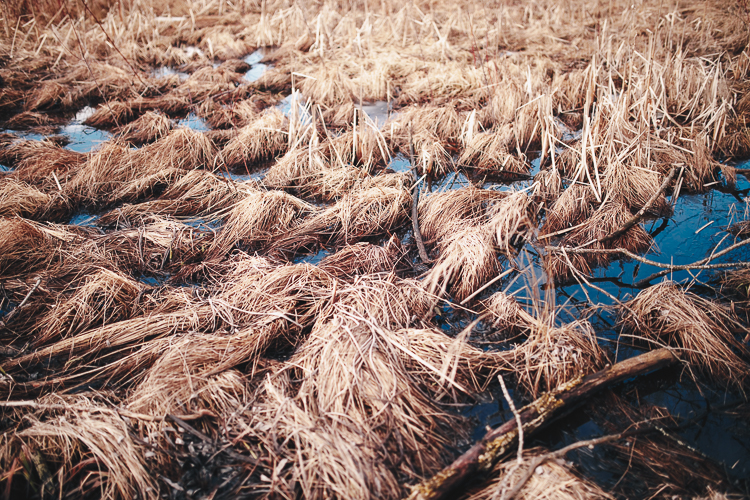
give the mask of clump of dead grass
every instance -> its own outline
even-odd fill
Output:
[[[512,131],[506,127],[494,131],[477,133],[467,144],[458,161],[460,166],[477,169],[486,173],[497,175],[507,174],[528,173],[528,167],[527,163],[508,152],[513,140]]]
[[[293,196],[281,191],[259,191],[249,193],[236,204],[224,218],[221,231],[211,246],[209,254],[216,257],[227,254],[231,249],[237,245],[254,248],[261,248],[271,245],[281,237],[297,230],[294,226],[298,224],[298,218],[315,211],[313,206]]]
[[[152,111],[148,111],[135,120],[126,125],[121,127],[118,131],[120,140],[139,145],[153,142],[167,136],[173,128],[173,124],[171,120],[163,114]]]
[[[711,378],[742,389],[747,381],[749,372],[750,354],[746,346],[734,336],[745,330],[734,313],[726,307],[685,290],[673,282],[665,281],[642,291],[633,299],[624,304],[620,311],[619,325],[634,335],[636,339],[658,344],[664,343],[676,349],[682,358]]]
[[[318,265],[322,269],[340,278],[348,278],[358,275],[366,275],[394,271],[399,264],[405,257],[405,251],[395,235],[388,240],[384,246],[379,246],[366,242],[362,242],[351,245],[347,245],[335,253],[324,258]]]
[[[147,468],[146,448],[131,436],[129,427],[117,412],[82,396],[69,396],[51,395],[36,401],[38,410],[26,413],[23,426],[9,439],[5,440],[0,450],[0,462],[5,470],[9,470],[15,460],[21,460],[29,464],[28,477],[29,482],[38,484],[46,493],[63,495],[67,491],[78,491],[81,495],[98,492],[104,498],[131,498],[135,496],[146,499],[158,499],[158,489],[154,477]],[[79,485],[76,490],[71,485]]]
[[[606,243],[599,241],[622,227],[632,216],[623,203],[616,201],[608,201],[592,213],[590,217],[567,233],[561,238],[559,246],[570,248],[584,246],[589,249],[623,248],[634,253],[643,253],[649,250],[653,244],[653,240],[641,225],[635,225],[622,235]],[[546,269],[551,279],[562,280],[577,273],[588,274],[592,266],[606,266],[612,261],[613,254],[592,252],[587,254],[581,254],[556,252],[545,257]]]
[[[136,309],[138,298],[144,287],[131,278],[107,269],[101,269],[83,278],[70,296],[60,298],[47,313],[37,323],[35,328],[38,332],[34,337],[33,346],[39,347],[59,338],[69,337],[99,324],[116,322],[130,317]]]
[[[42,184],[53,172],[63,180],[66,173],[77,168],[84,162],[86,155],[66,149],[50,141],[21,140],[13,142],[0,152],[0,163],[14,168],[13,177],[21,181],[37,185]]]
[[[411,197],[408,191],[398,188],[377,186],[355,190],[345,195],[332,206],[300,222],[286,236],[275,241],[272,246],[277,251],[285,253],[293,253],[302,248],[307,248],[320,242],[332,246],[355,243],[363,239],[381,236],[401,225],[407,219],[411,204]]]
[[[279,111],[275,109],[265,113],[248,125],[239,130],[237,136],[230,140],[221,152],[223,160],[230,169],[242,166],[246,168],[251,165],[260,161],[273,158],[285,152],[288,146],[288,135],[285,130],[287,122],[286,117]]]
[[[455,221],[481,221],[485,216],[487,208],[492,202],[504,198],[506,194],[498,191],[476,188],[471,186],[464,188],[432,194],[421,199],[418,209],[420,229],[426,245],[431,246],[450,235],[453,229],[451,223]]]

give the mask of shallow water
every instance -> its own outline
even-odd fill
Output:
[[[730,477],[740,479],[750,477],[750,448],[747,444],[748,423],[712,409],[737,399],[721,390],[704,387],[698,389],[687,374],[676,374],[664,371],[642,377],[616,390],[621,391],[636,390],[639,384],[645,384],[650,390],[639,394],[642,402],[666,407],[676,418],[692,418],[701,413],[707,413],[700,425],[693,425],[676,434],[687,443],[714,460],[724,464]],[[748,216],[748,205],[742,196],[713,190],[705,194],[681,195],[675,204],[673,216],[663,219],[648,221],[643,225],[655,238],[654,250],[644,257],[663,263],[688,264],[708,256],[717,249],[725,248],[736,241],[723,228]],[[607,267],[594,269],[590,282],[608,293],[575,283],[559,287],[554,291],[556,303],[567,305],[559,319],[566,322],[579,318],[590,304],[611,305],[615,302],[607,293],[621,301],[630,299],[640,291],[634,283],[662,269],[637,262],[616,261]],[[539,440],[547,439],[549,447],[558,448],[576,441],[600,436],[607,433],[580,411],[554,424]],[[485,426],[496,426],[513,417],[501,393],[497,391],[484,395],[487,400],[465,409],[461,413],[476,420],[473,438],[478,439],[485,434]],[[638,353],[619,344],[613,314],[603,311],[594,315],[591,320],[600,339],[614,351],[618,351],[620,360]],[[588,474],[611,487],[620,477],[609,478],[610,472],[600,461],[597,453],[576,460]],[[654,280],[650,284],[670,279],[685,283],[692,282],[712,288],[709,271],[680,271]],[[521,303],[531,301],[525,281],[517,280],[506,290],[517,295]],[[719,262],[750,260],[750,249],[744,247],[714,261]],[[527,247],[536,277],[544,276],[534,250]],[[750,182],[738,175],[736,188],[741,191],[750,188]],[[486,296],[507,286],[510,278],[482,295]]]
[[[97,227],[97,222],[98,216],[89,212],[82,211],[84,212],[78,212],[72,215],[72,216],[68,222],[68,225],[74,225],[84,227]]]
[[[183,127],[189,128],[195,131],[201,132],[205,132],[210,130],[210,128],[204,120],[193,113],[190,113],[184,118],[177,121],[178,126]]]
[[[303,97],[301,93],[297,91],[293,91],[293,93],[287,96],[274,106],[281,111],[286,117],[291,118],[293,109],[296,105],[296,111],[300,124],[304,126],[312,123],[312,117],[308,110],[308,101]]]
[[[374,122],[376,126],[381,127],[388,121],[390,113],[390,105],[385,101],[377,101],[373,103],[361,106],[362,111]]]
[[[249,82],[253,82],[259,79],[266,71],[272,67],[272,65],[266,64],[260,62],[263,58],[265,54],[264,48],[260,48],[255,51],[244,58],[243,61],[252,66],[244,75],[243,78]]]

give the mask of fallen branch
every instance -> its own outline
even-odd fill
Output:
[[[549,423],[563,412],[568,411],[584,400],[590,397],[608,385],[670,365],[678,360],[669,348],[661,348],[621,362],[598,372],[572,381],[551,392],[547,393],[520,411],[523,432],[527,436]],[[452,491],[475,473],[488,473],[499,459],[514,448],[519,432],[515,417],[488,433],[478,442],[450,465],[426,481],[413,487],[408,500],[435,500],[448,498]]]
[[[609,234],[603,237],[598,240],[599,243],[606,243],[619,237],[626,233],[630,228],[634,226],[645,216],[647,212],[655,202],[664,192],[668,187],[675,175],[676,170],[673,166],[662,183],[659,189],[644,205],[636,214],[624,223],[621,227]]]

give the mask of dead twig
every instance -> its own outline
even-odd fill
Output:
[[[428,256],[422,237],[419,226],[418,217],[418,207],[420,187],[419,186],[419,179],[415,164],[412,135],[412,131],[410,126],[409,133],[409,138],[410,160],[415,181],[412,194],[412,208],[411,212],[412,216],[412,225],[415,239],[417,244],[419,255],[424,264],[427,264],[431,262]]]

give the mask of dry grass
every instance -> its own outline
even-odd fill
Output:
[[[130,183],[147,186],[150,184],[149,179],[167,178],[179,171],[189,171],[202,167],[215,168],[213,144],[202,134],[188,129],[176,129],[167,136],[153,143],[134,151],[127,144],[120,142],[107,142],[86,161],[65,186],[65,192],[72,199],[85,204],[96,204]],[[129,198],[122,196],[116,196],[112,201]]]
[[[736,315],[726,307],[685,290],[674,283],[667,281],[644,290],[624,305],[620,312],[620,325],[634,335],[636,339],[659,344],[664,343],[677,349],[681,357],[711,379],[742,389],[747,382],[750,353],[745,345],[736,338],[736,334],[745,330]]]
[[[260,161],[273,158],[284,153],[288,147],[287,118],[279,111],[275,109],[265,113],[255,120],[238,131],[237,136],[230,140],[221,153],[224,161],[229,168],[235,168],[241,166],[246,167]]]
[[[273,249],[284,253],[293,253],[302,248],[308,248],[319,243],[334,246],[355,243],[363,239],[382,236],[399,226],[407,219],[411,203],[411,195],[403,189],[377,186],[353,191],[344,196],[332,206],[307,218],[290,230],[288,234],[272,243]]]
[[[16,180],[12,178],[0,178],[0,217],[12,217],[16,216],[32,219],[37,219],[44,215],[47,207],[52,200],[51,196],[24,182]]]
[[[500,265],[496,253],[492,230],[486,226],[475,226],[463,227],[465,224],[455,224],[448,229],[450,234],[440,241],[440,256],[425,279],[425,287],[431,293],[441,297],[447,292],[451,294],[456,301],[461,302],[472,294],[479,288],[499,273]]]
[[[88,2],[84,5],[13,0],[0,8],[0,119],[5,127],[51,134],[85,105],[98,106],[86,123],[120,135],[86,156],[53,145],[0,135],[0,163],[16,169],[0,175],[0,306],[7,311],[33,292],[3,331],[1,393],[5,402],[34,398],[35,405],[4,409],[0,459],[6,496],[137,498],[165,497],[402,498],[410,486],[447,464],[464,446],[473,423],[457,416],[455,404],[473,403],[502,370],[515,379],[514,393],[530,398],[603,366],[607,359],[585,319],[562,325],[551,304],[540,306],[537,282],[528,285],[531,307],[500,292],[477,305],[489,332],[481,350],[469,344],[476,331],[446,334],[433,323],[444,295],[463,301],[498,275],[504,258],[513,259],[520,243],[533,237],[541,208],[548,210],[542,231],[566,248],[591,247],[643,205],[672,167],[683,167],[683,192],[705,191],[721,176],[731,185],[737,172],[716,162],[717,154],[747,152],[748,74],[746,13],[739,6],[691,0],[674,4],[539,2],[496,6],[457,2],[352,4],[269,1]],[[672,342],[709,375],[735,389],[746,384],[747,348],[732,336],[746,333],[731,311],[688,293],[665,286],[643,292],[622,313],[622,324],[651,343]],[[413,173],[384,173],[394,152],[406,156],[412,144],[416,172],[436,181],[458,165],[474,178],[521,179],[538,151],[542,169],[530,194],[468,188],[425,195],[418,207],[419,226],[435,261],[416,264],[408,228]],[[518,496],[576,498],[607,497],[559,463],[549,463]],[[606,256],[558,255],[546,263],[556,278],[610,263]],[[657,493],[666,470],[652,465],[658,447],[628,457],[627,467],[653,466],[647,489]],[[260,47],[270,69],[253,84],[241,78],[249,66],[238,59]],[[22,219],[67,220],[81,208],[100,216],[91,228],[64,227]],[[649,236],[638,226],[611,244],[642,253],[650,248]],[[174,128],[171,120],[194,112],[214,129],[206,133]],[[477,499],[502,495],[501,481],[518,475],[505,463]],[[215,174],[221,169],[250,173],[269,166],[264,181],[239,183]],[[187,436],[162,419],[168,412],[182,415],[208,439]],[[372,101],[386,101],[390,121],[375,125],[360,108]],[[332,252],[316,266],[286,261],[322,246]],[[273,107],[292,92],[290,118]],[[738,273],[724,280],[744,293],[745,277]],[[456,325],[474,314],[456,308],[449,321]],[[185,74],[155,78],[164,65]],[[651,215],[665,215],[667,206],[662,196]],[[184,225],[172,217],[196,217]]]
[[[86,155],[68,150],[48,141],[21,140],[10,144],[0,152],[0,162],[14,168],[13,177],[21,181],[41,186],[53,172],[63,180],[69,171],[77,169],[84,162]]]
[[[420,229],[426,245],[431,246],[449,236],[454,228],[450,225],[458,220],[473,223],[485,219],[487,207],[494,201],[503,199],[507,194],[498,191],[481,189],[472,187],[465,188],[433,194],[421,200],[418,208]]]
[[[298,218],[314,211],[314,207],[301,200],[281,191],[258,191],[249,193],[234,205],[224,219],[222,229],[210,248],[210,255],[216,257],[228,254],[236,245],[253,248],[261,248],[274,244],[279,238],[296,230],[294,226],[298,225]]]
[[[485,173],[497,175],[507,174],[524,173],[528,172],[528,165],[522,160],[510,153],[510,148],[514,146],[512,131],[506,127],[490,132],[482,132],[475,135],[467,144],[458,161],[460,166],[477,169]]]
[[[133,438],[125,421],[113,410],[82,396],[63,396],[55,395],[44,398],[37,403],[41,409],[26,415],[24,425],[10,438],[5,438],[0,449],[0,462],[10,465],[14,458],[23,461],[28,468],[29,482],[40,486],[49,494],[61,494],[66,490],[83,497],[98,494],[105,498],[131,498],[135,496],[146,499],[158,499],[155,477],[149,473],[143,445]],[[45,406],[62,409],[45,410]]]
[[[405,257],[405,252],[395,234],[382,247],[366,242],[362,242],[352,245],[347,245],[335,253],[326,257],[319,263],[319,267],[337,277],[343,278],[387,272],[393,272]]]
[[[148,111],[132,122],[120,128],[118,132],[120,140],[139,145],[153,142],[167,136],[173,128],[173,124],[169,118],[159,113],[152,111]]]

